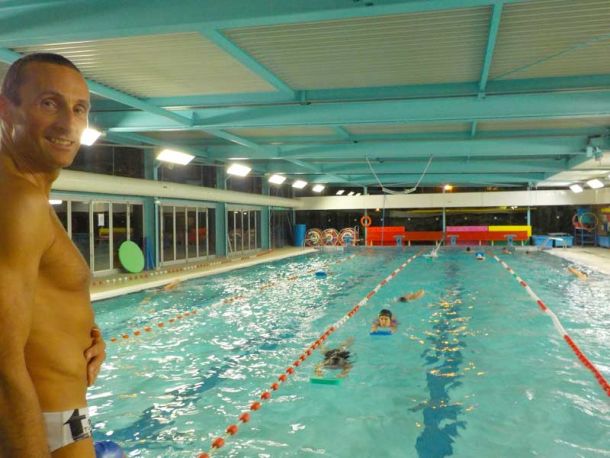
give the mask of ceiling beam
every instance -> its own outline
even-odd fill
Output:
[[[276,152],[270,155],[254,151],[248,154],[253,159],[321,159],[340,160],[344,158],[348,160],[369,158],[374,159],[400,159],[453,157],[457,158],[496,157],[530,157],[545,156],[550,157],[578,155],[584,155],[588,139],[585,137],[551,138],[478,139],[466,140],[432,140],[410,141],[368,142],[322,145],[285,145],[278,147]],[[210,158],[222,159],[244,155],[247,151],[234,146],[219,146],[209,146],[207,150]]]
[[[503,2],[498,2],[493,6],[488,35],[487,45],[482,67],[481,76],[479,82],[479,97],[483,97],[486,91],[489,74],[493,60],[494,51],[499,28],[503,6]]]
[[[235,128],[252,127],[343,125],[441,122],[467,122],[487,120],[528,119],[558,119],[570,117],[583,117],[610,116],[610,91],[591,91],[575,93],[525,94],[488,96],[483,99],[467,97],[358,102],[344,103],[324,103],[304,105],[299,104],[257,107],[224,107],[193,110],[171,110],[173,117],[194,118],[192,127],[204,130],[210,128],[227,130]],[[167,116],[148,112],[99,112],[92,115],[100,127],[122,131],[149,130],[184,127],[185,123]]]

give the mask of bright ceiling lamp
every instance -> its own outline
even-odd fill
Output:
[[[361,196],[361,193],[359,192],[354,195],[356,196]]]
[[[355,193],[352,191],[351,191],[346,195],[349,196],[353,196]]]
[[[602,181],[598,179],[592,179],[586,182],[586,183],[590,188],[594,189],[598,189],[604,187],[604,185]]]
[[[292,185],[292,187],[299,189],[303,189],[307,184],[307,182],[302,180],[296,180]]]
[[[195,156],[189,154],[174,150],[168,149],[163,149],[157,157],[156,160],[172,163],[183,165],[187,164],[193,160]]]
[[[453,190],[453,186],[449,184],[445,184],[447,185],[444,185],[443,190],[446,191],[451,191]]]
[[[583,187],[578,184],[573,184],[568,187],[575,193],[579,193],[583,192]]]
[[[336,195],[340,196],[344,194],[345,190],[341,189],[342,190],[338,190],[336,193]]]
[[[325,188],[325,186],[321,184],[316,184],[312,189],[313,191],[318,193],[323,191]]]
[[[56,199],[49,199],[49,204],[52,205],[60,205],[64,202],[62,200]]]
[[[87,127],[82,133],[81,136],[80,141],[81,145],[90,146],[101,136],[102,132],[96,129]]]
[[[230,165],[227,170],[227,174],[232,175],[243,177],[247,176],[250,172],[252,168],[241,164],[235,163],[231,165]]]
[[[276,174],[275,174],[270,177],[269,176],[268,182],[274,184],[281,185],[286,179],[286,177],[282,175]]]

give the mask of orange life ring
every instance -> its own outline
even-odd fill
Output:
[[[367,228],[371,226],[372,222],[371,217],[367,215],[363,215],[360,219],[360,223],[363,227]]]

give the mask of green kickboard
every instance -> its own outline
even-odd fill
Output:
[[[311,377],[309,381],[313,384],[330,385],[337,385],[341,384],[342,380],[341,378],[331,378],[315,377]]]
[[[144,268],[145,263],[144,260],[144,255],[138,245],[131,241],[124,241],[119,248],[119,259],[125,270],[131,273],[140,273]]]

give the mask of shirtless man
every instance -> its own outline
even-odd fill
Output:
[[[88,385],[94,382],[105,355],[105,345],[95,324],[89,296],[90,271],[84,259],[72,243],[48,202],[51,186],[62,168],[71,164],[78,150],[81,133],[86,128],[90,101],[86,82],[73,64],[60,56],[40,54],[21,58],[10,67],[4,79],[0,96],[0,432],[0,458],[94,458],[85,394]]]

